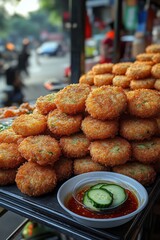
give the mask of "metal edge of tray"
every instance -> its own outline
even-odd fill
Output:
[[[23,206],[23,207],[16,204],[11,201],[4,199],[6,198],[1,198],[0,201],[0,205],[8,210],[9,210],[35,221],[39,222],[39,223],[47,225],[49,227],[51,227],[58,231],[67,235],[74,238],[75,237],[82,240],[99,240],[103,239],[107,237],[107,239],[117,240],[121,239],[118,237],[118,238],[113,236],[107,235],[109,236],[95,236],[95,233],[91,233],[89,227],[86,231],[85,226],[81,226],[84,228],[82,228],[83,230],[78,229],[80,228],[75,228],[63,222],[55,220],[56,219],[46,216],[45,216],[42,214],[29,209]]]

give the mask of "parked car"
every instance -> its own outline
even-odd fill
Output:
[[[51,41],[47,42],[42,43],[42,45],[38,48],[37,49],[37,54],[40,55],[55,56],[60,56],[65,54],[64,49],[63,51],[63,47],[61,43],[54,41]]]

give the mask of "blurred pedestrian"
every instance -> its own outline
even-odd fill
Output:
[[[24,39],[22,43],[22,49],[20,53],[19,52],[18,61],[18,67],[19,71],[23,73],[23,72],[27,75],[25,76],[29,76],[28,68],[29,64],[29,59],[30,55],[29,50],[29,45],[30,43],[28,39]]]

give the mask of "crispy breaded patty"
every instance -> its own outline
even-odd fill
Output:
[[[98,171],[105,171],[109,170],[109,168],[96,162],[93,162],[90,156],[86,156],[88,157],[82,158],[74,159],[73,165],[74,175],[77,175],[89,172]]]
[[[131,81],[127,76],[121,75],[117,75],[113,78],[112,82],[113,86],[121,87],[124,88],[128,88],[130,85],[130,81]]]
[[[10,127],[2,131],[0,131],[0,143],[16,143],[20,142],[23,138],[22,135],[17,134],[14,132],[12,127]]]
[[[158,63],[154,65],[151,70],[152,76],[155,78],[160,79],[160,63]]]
[[[91,68],[93,69],[92,70],[94,75],[108,73],[112,73],[112,69],[114,64],[112,63],[104,63],[102,64],[97,64]]]
[[[151,73],[151,68],[153,68],[149,65],[145,63],[143,64],[133,64],[128,68],[126,72],[126,76],[130,78],[131,79],[142,79],[150,77]]]
[[[79,82],[81,84],[87,84],[91,86],[94,84],[94,76],[92,72],[92,74],[90,73],[85,73],[87,74],[84,74],[80,77]]]
[[[91,116],[88,116],[84,118],[81,125],[81,128],[84,133],[88,139],[93,140],[100,139],[111,138],[115,137],[115,136],[118,132],[118,120],[108,120],[104,121],[92,118]]]
[[[39,164],[32,162],[27,162],[20,166],[19,168],[16,175],[16,179],[15,179],[18,189],[23,193],[30,196],[40,196],[53,191],[57,184],[57,177],[54,169],[50,167],[40,166]]]
[[[56,110],[52,111],[48,114],[48,118],[47,123],[49,130],[56,136],[61,136],[70,135],[74,133],[79,132],[81,125],[82,119],[82,115],[69,115],[58,110],[59,109],[54,109]]]
[[[137,89],[150,89],[154,88],[155,79],[153,78],[145,78],[147,79],[131,80],[130,83],[130,88],[134,90]]]
[[[134,158],[140,162],[147,164],[153,163],[157,161],[159,159],[160,153],[160,138],[156,137],[154,137],[149,140],[138,141],[134,142],[131,143],[132,148],[132,152],[133,158]]]
[[[17,171],[17,169],[0,169],[0,186],[10,185],[15,183],[15,179]]]
[[[121,113],[125,111],[127,104],[127,98],[122,88],[118,87],[110,86],[102,86],[92,91],[89,95],[86,101],[86,109],[92,117],[97,119],[104,120],[108,120],[113,119],[119,117]]]
[[[18,149],[22,156],[29,161],[35,162],[39,164],[40,165],[46,166],[47,165],[54,165],[54,164],[59,158],[61,154],[61,150],[59,144],[57,140],[50,136],[44,135],[38,135],[36,136],[31,136],[26,138],[19,144]]]
[[[0,146],[0,168],[6,169],[19,167],[25,160],[22,157],[18,150],[18,145],[15,143],[1,143]]]
[[[141,140],[148,139],[155,135],[157,131],[158,128],[157,123],[155,119],[144,119],[129,117],[131,118],[123,119],[120,122],[120,135],[125,138],[129,140]]]
[[[83,133],[78,133],[70,136],[62,137],[60,140],[60,145],[62,149],[64,156],[71,158],[77,158],[86,156],[89,152],[89,148],[90,142]]]
[[[152,45],[148,45],[146,48],[146,53],[160,53],[160,44],[150,44]]]
[[[68,179],[69,179],[69,176],[70,178],[73,172],[73,160],[66,158],[62,157],[57,161],[56,162],[54,166],[54,169],[56,173],[58,182],[61,181]]]
[[[129,66],[130,66],[134,63],[130,62],[122,62],[114,64],[112,71],[112,73],[116,74],[117,75],[125,75],[126,72]]]
[[[12,126],[13,129],[16,133],[21,135],[25,137],[27,136],[36,135],[40,134],[44,132],[47,126],[47,124],[46,117],[40,114],[25,114],[21,115],[14,120]]]
[[[154,63],[160,63],[160,53],[157,53],[153,55],[152,59]]]
[[[56,94],[57,93],[53,93],[43,96],[39,96],[41,97],[37,98],[36,103],[36,107],[39,113],[41,113],[43,115],[47,115],[48,113],[56,108],[56,106],[54,102]]]
[[[136,58],[138,61],[151,61],[154,59],[152,59],[154,55],[153,53],[141,53],[137,55]]]
[[[159,105],[160,100],[160,96],[155,90],[145,89],[140,89],[132,91],[131,91],[127,93],[128,105],[128,110],[130,114],[141,118],[148,118],[156,116],[160,111],[160,103]]]
[[[160,79],[156,79],[155,83],[154,84],[154,88],[159,91],[160,91]]]
[[[91,90],[90,86],[87,84],[71,84],[66,87],[58,92],[56,95],[55,99],[55,103],[58,109],[65,113],[70,114],[75,114],[79,113],[84,112],[85,108],[85,102],[87,97]]]
[[[141,163],[135,162],[128,162],[128,163],[118,166],[113,167],[112,171],[118,173],[123,174],[132,178],[136,180],[145,186],[149,185],[153,183],[156,177],[156,173],[153,167],[152,166]]]
[[[114,166],[126,163],[129,160],[131,156],[131,147],[130,143],[126,140],[120,137],[115,137],[114,139],[110,139],[102,140],[91,142],[90,147],[90,154],[92,158],[92,160],[106,166]]]
[[[99,74],[94,76],[94,85],[99,87],[105,85],[111,85],[112,83],[113,77],[114,79],[114,74],[108,73],[104,73],[106,74]]]

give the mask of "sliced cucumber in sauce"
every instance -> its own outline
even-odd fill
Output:
[[[91,189],[98,189],[104,185],[106,183],[99,183],[91,187]]]
[[[111,194],[108,190],[99,188],[100,189],[92,189],[88,190],[87,194],[89,199],[90,199],[94,202],[94,206],[98,208],[105,208],[111,205],[113,200],[112,193]]]
[[[105,189],[112,193],[113,195],[113,200],[112,204],[113,208],[114,206],[118,206],[119,205],[125,201],[127,196],[126,195],[125,189],[122,187],[118,185],[114,184],[105,184],[101,186],[101,189]]]

